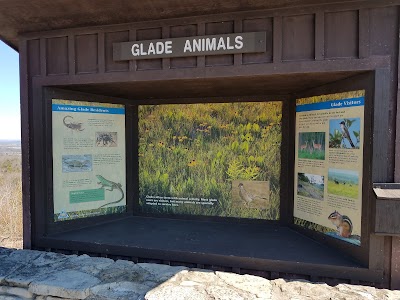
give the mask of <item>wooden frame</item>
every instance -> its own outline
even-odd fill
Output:
[[[385,286],[394,281],[390,274],[390,266],[399,243],[390,238],[375,235],[372,229],[375,204],[371,188],[373,182],[390,182],[399,177],[399,170],[395,154],[400,145],[400,140],[395,141],[395,136],[399,134],[399,123],[396,133],[393,129],[396,118],[395,108],[398,103],[397,87],[398,43],[398,9],[389,1],[369,1],[361,3],[335,4],[303,7],[298,9],[282,9],[196,17],[87,28],[68,29],[48,32],[31,33],[22,35],[20,40],[22,129],[24,217],[24,247],[61,248],[77,251],[84,248],[97,252],[93,245],[55,241],[45,235],[67,229],[43,221],[50,206],[43,209],[40,204],[51,200],[47,183],[50,179],[51,149],[48,143],[51,139],[50,116],[48,102],[54,92],[64,96],[74,95],[75,99],[84,99],[88,95],[98,102],[114,99],[126,105],[126,135],[138,136],[134,124],[138,116],[135,107],[138,103],[161,103],[160,93],[152,95],[151,87],[158,84],[162,86],[183,84],[197,90],[184,99],[179,98],[171,89],[167,101],[176,103],[201,101],[201,87],[216,83],[226,88],[212,102],[244,99],[258,101],[269,98],[282,99],[284,103],[284,112],[288,117],[282,127],[289,139],[282,139],[282,161],[292,161],[294,156],[295,98],[300,95],[346,91],[358,88],[366,89],[365,119],[366,123],[364,159],[364,196],[363,215],[369,220],[362,229],[362,246],[358,249],[339,241],[330,240],[316,233],[292,227],[322,242],[335,247],[345,255],[356,257],[366,268],[357,271],[333,268],[321,269],[321,276],[328,276],[333,269],[333,277],[345,276],[355,279],[359,276]],[[158,27],[162,38],[169,38],[173,26],[196,25],[197,36],[206,34],[207,23],[222,23],[231,21],[233,32],[243,32],[245,22],[255,22],[257,28],[272,25],[271,31],[272,52],[268,59],[256,57],[252,63],[244,63],[243,54],[234,54],[231,65],[223,65],[227,60],[221,57],[221,64],[206,66],[206,56],[196,57],[195,64],[183,63],[175,68],[171,68],[171,59],[165,58],[145,66],[135,61],[116,66],[108,57],[106,46],[111,36],[116,39],[126,38],[136,40],[140,31]],[[289,61],[283,61],[284,46],[286,23],[300,15],[313,15],[304,21],[309,25],[310,18],[314,20],[314,34],[306,48],[314,53],[297,54]],[[90,72],[80,72],[74,62],[79,48],[76,37],[83,35],[97,35],[95,54],[97,58],[87,68]],[[347,48],[344,54],[331,46],[336,35],[331,32],[333,20],[340,19],[340,14],[347,11],[354,11],[346,16],[346,20],[357,34],[347,36],[352,45]],[[281,82],[311,75],[313,83],[302,88],[301,84],[293,85],[290,90],[279,90],[267,85],[268,81],[279,77]],[[48,43],[50,39],[66,36],[66,48],[61,51],[65,56],[58,58],[65,61],[61,66],[53,65],[55,60],[49,60],[49,50],[57,50]],[[260,84],[247,96],[244,92],[234,97],[228,90],[238,82],[252,82],[265,80],[267,88]],[[281,203],[281,224],[290,226],[294,206],[288,202]],[[127,159],[127,170],[133,170],[137,165],[137,142],[127,139],[127,147],[131,149],[131,159]],[[262,266],[276,272],[280,270],[290,272],[291,264],[280,265],[276,262],[257,262]],[[282,164],[281,175],[293,183],[292,166]],[[90,225],[93,221],[78,220],[68,223],[70,229]],[[281,190],[281,199],[293,199],[293,185],[286,190]],[[208,256],[210,263],[229,262],[228,258]],[[127,249],[111,247],[113,252],[120,255],[130,255]],[[96,222],[107,222],[116,216],[106,216],[92,219]],[[138,208],[131,202],[126,215],[133,214]],[[388,47],[381,50],[373,41],[377,38]],[[159,257],[167,261],[168,254],[152,253],[151,258]],[[138,186],[129,186],[127,194],[136,195]],[[138,181],[137,175],[132,173],[128,176],[134,182]],[[59,70],[58,74],[49,75],[49,66],[54,70]],[[249,262],[241,262],[243,266],[258,267]],[[104,247],[98,247],[98,253],[106,254]],[[104,88],[96,96],[96,89],[105,84]],[[387,20],[395,27],[381,25]],[[212,87],[206,91],[210,93],[217,89]],[[186,254],[187,259],[198,259]],[[125,88],[124,92],[119,92],[120,87]],[[230,29],[222,26],[222,31]]]
[[[284,97],[283,114],[284,112],[282,131],[283,136],[290,137],[282,140],[282,149],[288,149],[281,151],[282,162],[281,169],[281,183],[290,177],[288,189],[281,189],[281,224],[290,225],[292,221],[293,209],[293,191],[293,174],[291,164],[285,162],[290,161],[290,157],[294,157],[294,119],[295,103],[294,98],[302,96],[313,95],[317,93],[329,93],[346,91],[358,89],[366,89],[366,101],[365,118],[366,122],[365,141],[365,150],[364,163],[370,159],[369,145],[371,145],[370,135],[371,117],[371,104],[375,98],[374,89],[382,89],[378,82],[378,87],[370,87],[379,73],[370,73],[354,77],[332,84],[299,94]],[[45,110],[45,130],[47,138],[43,143],[46,153],[51,153],[51,98],[58,98],[102,102],[110,102],[126,104],[127,114],[133,117],[127,118],[127,136],[129,136],[128,132],[135,133],[137,129],[133,124],[137,116],[136,105],[145,104],[174,103],[200,103],[206,100],[201,98],[185,99],[172,99],[164,101],[156,100],[147,100],[130,102],[124,99],[114,98],[57,89],[46,87],[42,87]],[[128,210],[127,214],[95,217],[86,219],[63,222],[55,225],[49,217],[52,213],[51,205],[52,195],[51,189],[48,189],[47,196],[46,212],[40,207],[35,207],[36,225],[44,218],[48,220],[47,225],[35,234],[36,245],[52,245],[52,241],[42,237],[48,234],[84,227],[92,224],[99,223],[126,217],[130,214],[135,213],[137,206],[133,200],[132,195],[137,195],[137,187],[135,183],[127,193],[128,204]],[[362,231],[363,241],[361,247],[353,246],[317,233],[293,226],[297,230],[340,250],[356,259],[373,270],[372,266],[383,264],[383,258],[370,257],[370,247],[379,247],[379,251],[383,251],[383,243],[369,242],[370,224],[364,222]],[[363,192],[367,201],[363,206],[363,214],[368,215],[372,205],[368,188],[371,178],[365,174],[370,174],[370,168],[365,163],[364,174],[364,185]],[[219,220],[224,221],[224,218],[212,217],[176,216],[164,216],[148,214],[143,216],[171,217],[184,219],[193,218],[203,220]],[[261,101],[269,98],[257,96],[249,96],[251,97],[223,98],[226,101],[241,101],[245,99],[253,101]],[[48,173],[45,182],[51,183],[51,155],[49,155],[44,166]],[[134,157],[137,150],[137,143],[133,140],[127,148],[127,153],[132,153]],[[131,174],[127,175],[127,179],[137,183],[137,173],[131,171],[135,168],[130,168]],[[262,220],[245,220],[231,219],[232,222],[269,222]],[[133,166],[137,165],[137,159],[131,158],[126,161]],[[222,99],[217,97],[212,99],[206,98],[208,102],[220,102]]]

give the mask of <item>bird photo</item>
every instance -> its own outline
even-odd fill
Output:
[[[346,126],[344,121],[342,121],[341,123],[340,121],[340,126],[342,134],[342,137],[347,139],[350,144],[352,148],[355,148],[354,143],[353,143],[351,138],[350,135],[348,128]]]
[[[269,203],[269,181],[261,181],[239,180],[234,180],[232,183],[232,200],[235,206],[250,208],[257,208],[262,209],[267,207]]]
[[[360,131],[360,118],[355,118],[349,119],[343,118],[345,119],[331,119],[329,122],[329,148],[355,149],[360,149],[360,140],[361,136]]]

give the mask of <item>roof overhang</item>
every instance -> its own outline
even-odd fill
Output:
[[[185,17],[212,14],[282,8],[319,5],[330,3],[366,2],[369,0],[211,0],[142,0],[138,1],[126,0],[32,0],[0,0],[0,39],[13,48],[18,50],[18,35],[24,33],[59,29],[106,25]]]

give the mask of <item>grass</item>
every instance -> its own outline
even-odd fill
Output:
[[[344,185],[341,183],[337,184],[333,181],[332,180],[328,180],[328,193],[349,198],[356,199],[358,198],[358,185],[354,184],[350,186],[349,184]]]
[[[0,246],[22,248],[22,194],[21,171],[21,155],[0,155]]]
[[[316,150],[311,152],[308,150],[299,150],[298,153],[298,157],[304,159],[314,159],[325,160],[325,151],[323,150]]]
[[[313,198],[319,200],[323,200],[324,194],[324,190],[322,185],[317,185],[302,181],[299,181],[299,184],[302,186],[297,188],[297,194],[302,196],[307,197]]]

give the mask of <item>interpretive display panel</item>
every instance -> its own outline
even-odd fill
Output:
[[[139,105],[139,181],[140,205],[143,212],[166,214],[183,214],[262,219],[275,220],[279,219],[281,156],[280,158],[282,102],[242,102],[240,103],[211,103],[191,104]]]
[[[53,161],[53,188],[54,210],[54,221],[58,221],[124,212],[126,208],[125,127],[125,106],[117,104],[102,103],[52,99]]]
[[[296,105],[296,143],[294,201],[294,215],[296,224],[312,229],[360,246],[361,228],[363,154],[364,104],[364,90],[344,93],[318,96],[308,98],[298,99]]]

